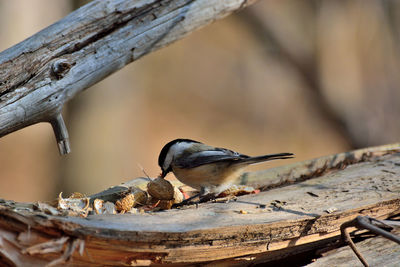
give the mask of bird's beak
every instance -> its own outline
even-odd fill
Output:
[[[162,170],[161,178],[164,178],[168,173],[172,171],[172,169],[170,166],[168,169]]]

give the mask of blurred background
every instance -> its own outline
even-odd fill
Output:
[[[72,153],[66,156],[59,155],[50,124],[38,124],[0,138],[0,198],[22,201],[53,200],[61,190],[65,195],[75,191],[90,194],[143,175],[140,164],[152,178],[161,173],[157,164],[158,153],[166,142],[179,137],[195,139],[211,145],[230,148],[251,155],[281,152],[294,152],[297,159],[258,165],[249,169],[256,170],[364,147],[398,142],[400,131],[399,49],[400,27],[400,1],[323,1],[261,0],[253,6],[214,23],[165,48],[134,62],[76,97],[64,109],[66,122],[70,135]],[[0,0],[0,51],[10,47],[65,16],[86,2],[74,0]]]

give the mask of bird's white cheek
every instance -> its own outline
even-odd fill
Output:
[[[169,168],[171,165],[174,159],[175,158],[179,157],[184,151],[192,146],[192,143],[182,142],[181,143],[177,143],[171,146],[167,154],[163,164],[163,167],[165,170]]]
[[[163,169],[166,170],[169,168],[172,162],[173,158],[173,153],[169,152],[166,156],[166,157],[163,164]]]

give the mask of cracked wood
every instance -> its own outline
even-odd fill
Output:
[[[231,0],[222,1],[216,0],[142,0],[138,1],[120,0],[111,1],[95,0],[73,12],[64,18],[18,44],[0,53],[0,137],[27,126],[40,122],[49,122],[58,116],[64,104],[78,93],[103,79],[127,64],[151,52],[180,39],[188,33],[247,5],[255,1]]]

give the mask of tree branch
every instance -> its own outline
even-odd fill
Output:
[[[0,137],[30,125],[40,122],[51,122],[59,144],[65,142],[60,147],[60,153],[69,153],[66,128],[60,116],[63,105],[81,91],[96,83],[131,62],[151,52],[182,38],[187,34],[202,26],[242,8],[255,1],[237,0],[143,0],[139,1],[127,0],[104,1],[94,0],[57,22],[18,44],[0,53]],[[60,133],[66,134],[62,139]],[[62,129],[59,133],[57,129]]]
[[[69,137],[67,129],[62,116],[60,112],[54,119],[50,121],[51,124],[53,128],[58,145],[60,153],[61,154],[68,154],[70,151]]]

